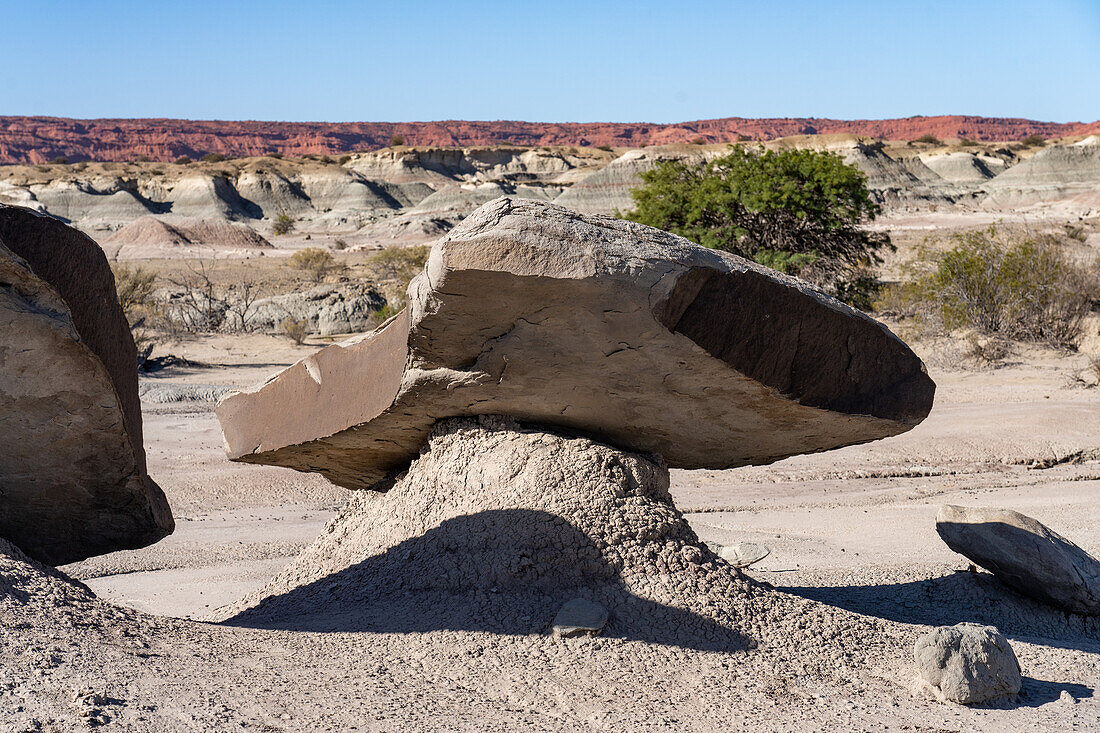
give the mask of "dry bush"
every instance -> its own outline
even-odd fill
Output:
[[[308,322],[304,320],[295,319],[287,317],[280,324],[281,331],[297,345],[302,345],[308,336]]]
[[[976,334],[972,334],[967,341],[967,347],[963,354],[964,358],[982,367],[994,368],[1002,363],[1010,352],[1009,344],[1006,340],[996,337],[981,337]]]
[[[217,282],[212,268],[205,262],[199,261],[195,263],[187,263],[185,271],[181,276],[164,278],[174,287],[163,295],[157,309],[157,326],[174,339],[186,334],[221,331],[233,333],[247,332],[251,329],[248,320],[255,302],[259,297],[259,282],[250,278],[237,278],[230,284]]]
[[[117,297],[127,321],[138,352],[138,367],[140,367],[151,354],[156,342],[146,327],[160,314],[154,296],[157,275],[153,272],[137,267],[119,265],[114,270]]]
[[[954,247],[944,253],[934,255],[925,249],[909,266],[907,279],[886,287],[875,308],[919,326],[941,328],[948,331],[972,329],[981,334],[1016,340],[1037,342],[1060,348],[1075,348],[1082,333],[1083,322],[1100,294],[1100,285],[1095,274],[1070,260],[1056,241],[1048,237],[1034,237],[1001,232],[992,228],[954,235]]]
[[[386,247],[370,257],[367,261],[368,266],[372,268],[379,280],[396,280],[404,289],[415,275],[419,273],[423,268],[430,250],[426,245],[407,247]]]
[[[339,264],[330,253],[320,248],[311,247],[297,251],[288,258],[288,266],[305,272],[316,282],[321,282],[331,273],[340,268]]]

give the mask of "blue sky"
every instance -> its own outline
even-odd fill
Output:
[[[1025,117],[1062,122],[1100,120],[1100,0],[898,2],[611,2],[559,0],[555,2],[311,2],[302,0],[157,2],[0,0],[0,114],[35,114],[78,117],[159,117],[349,121],[397,121],[454,119],[519,119],[535,121],[677,121],[732,116],[870,118],[947,114]]]

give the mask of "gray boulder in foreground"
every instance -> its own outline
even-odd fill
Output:
[[[966,507],[943,505],[937,516],[936,531],[949,547],[989,571],[1005,584],[1024,594],[1071,612],[1100,616],[1100,562],[1071,542],[1037,521],[1017,512],[1003,509]]]
[[[994,627],[970,623],[961,623],[954,626],[938,627],[918,638],[913,649],[922,679],[943,699],[962,704],[975,704],[1017,695],[1021,689],[1022,681],[1019,663],[1007,639]]]
[[[102,250],[89,238],[55,219],[23,208],[0,205],[0,432],[4,440],[0,456],[0,535],[37,561],[59,565],[118,550],[145,547],[172,532],[174,525],[166,497],[146,472],[137,377],[137,353],[130,330],[116,296],[114,279]]]
[[[929,413],[935,388],[919,359],[883,325],[790,277],[656,229],[608,217],[583,215],[551,204],[503,197],[481,207],[434,246],[425,269],[409,286],[406,309],[376,331],[321,350],[251,390],[225,396],[217,409],[230,459],[319,472],[338,485],[362,490],[405,468],[423,446],[434,423],[448,417],[495,415],[580,433],[621,448],[661,455],[672,468],[719,468],[770,463],[789,456],[874,440],[910,430]]]

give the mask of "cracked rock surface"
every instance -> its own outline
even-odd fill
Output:
[[[0,420],[5,444],[0,454],[0,534],[32,558],[50,564],[62,564],[109,552],[146,546],[169,534],[175,525],[163,491],[147,475],[142,439],[135,345],[116,297],[113,277],[101,249],[84,235],[54,219],[19,207],[0,206],[0,387]]]
[[[424,272],[409,285],[407,308],[377,331],[321,350],[254,389],[225,397],[217,409],[230,459],[317,472],[350,489],[389,488],[383,479],[409,465],[438,419],[493,413],[583,434],[625,449],[659,454],[674,468],[720,468],[769,463],[789,456],[874,440],[909,430],[928,414],[935,389],[920,360],[883,325],[789,277],[655,229],[606,217],[582,215],[550,204],[504,197],[484,205],[435,245]]]

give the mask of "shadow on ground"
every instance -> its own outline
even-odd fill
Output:
[[[578,596],[596,601],[608,608],[611,615],[603,636],[711,651],[739,652],[754,647],[753,641],[731,627],[732,617],[720,620],[644,598],[628,590],[617,568],[607,561],[593,540],[560,516],[543,511],[512,509],[485,511],[448,520],[423,535],[412,538],[328,576],[267,598],[224,622],[232,626],[326,632],[426,632],[440,630],[478,631],[506,635],[545,634],[562,603]],[[653,587],[658,598],[663,593],[679,604],[714,607],[717,598],[694,597],[685,591],[682,599],[677,596],[670,576],[657,573],[651,557],[642,567],[631,567],[632,586]],[[655,552],[665,549],[659,537],[652,543]]]
[[[972,622],[995,626],[1008,637],[1042,645],[1100,653],[1100,618],[1067,613],[1018,594],[1004,586],[991,575],[983,572],[957,572],[951,575],[903,583],[861,586],[807,587],[779,587],[778,590],[858,613],[904,623],[936,626]]]

